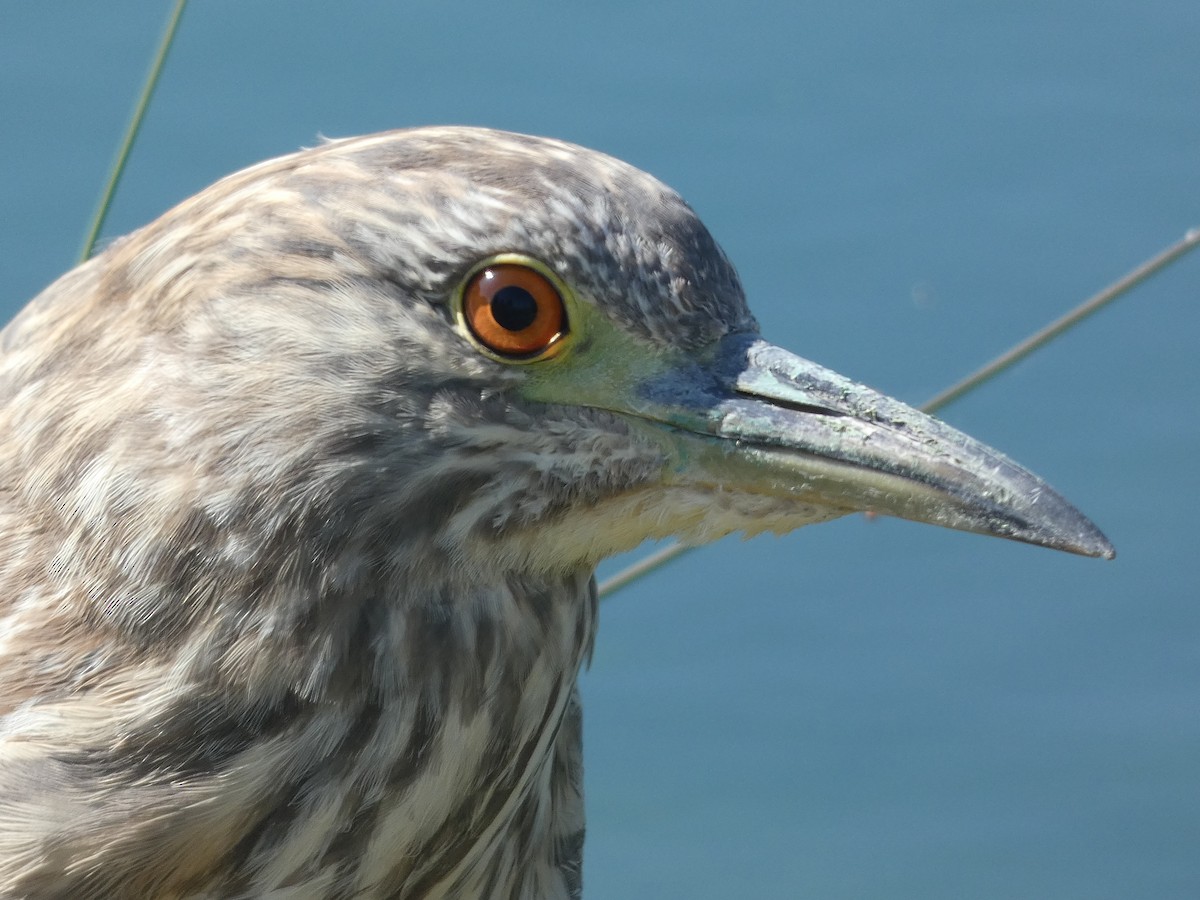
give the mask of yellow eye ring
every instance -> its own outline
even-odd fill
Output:
[[[487,260],[475,267],[465,280],[456,300],[456,314],[461,324],[488,355],[506,362],[529,362],[543,359],[559,351],[568,332],[566,292],[560,281],[541,264],[519,254],[502,254]]]

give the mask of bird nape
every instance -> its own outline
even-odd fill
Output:
[[[428,128],[332,142],[230,175],[59,279],[23,310],[0,337],[0,535],[0,896],[54,898],[566,898],[580,895],[583,828],[578,672],[590,653],[597,618],[593,567],[603,557],[670,534],[699,543],[733,532],[783,531],[862,509],[1102,557],[1113,550],[1092,524],[1036,476],[951,427],[761,340],[733,267],[688,205],[654,178],[611,157],[558,141],[471,128]]]

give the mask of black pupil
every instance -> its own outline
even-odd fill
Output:
[[[503,328],[511,332],[519,332],[529,327],[536,319],[538,310],[536,300],[527,290],[518,286],[507,286],[496,292],[491,301],[490,307],[494,320]]]

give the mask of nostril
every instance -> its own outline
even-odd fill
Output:
[[[790,401],[776,397],[770,397],[748,391],[736,390],[739,395],[761,402],[765,400],[772,406],[800,413],[830,417],[843,417],[847,415],[845,412],[818,405]]]

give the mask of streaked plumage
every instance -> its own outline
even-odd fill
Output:
[[[474,129],[436,128],[343,140],[256,166],[221,181],[54,283],[4,331],[0,375],[0,715],[0,897],[555,898],[579,896],[583,825],[577,672],[591,650],[597,615],[592,569],[600,558],[668,533],[703,542],[733,531],[785,530],[863,508],[1095,554],[1112,552],[1092,526],[1032,475],[933,420],[760,342],[733,269],[689,207],[653,178],[609,157],[559,142]],[[513,363],[483,353],[454,317],[454,293],[479,261],[504,252],[528,255],[570,289],[571,346],[550,360]]]

